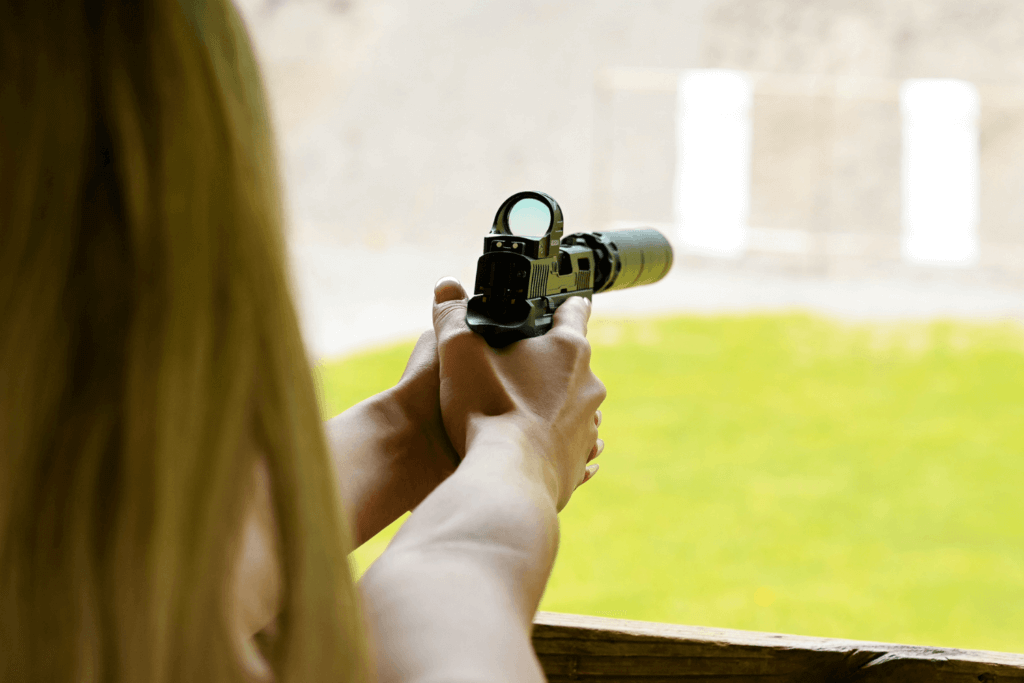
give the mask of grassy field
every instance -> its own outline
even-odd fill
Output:
[[[917,323],[846,325],[802,314],[592,321],[593,368],[608,388],[601,434],[607,443],[598,476],[577,494],[561,516],[562,545],[541,610],[823,636],[1024,652],[1024,331],[1014,324]],[[326,412],[334,414],[397,381],[412,346],[411,342],[327,364],[322,369]],[[352,555],[360,572],[383,550],[397,523]]]

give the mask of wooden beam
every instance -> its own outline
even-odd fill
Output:
[[[539,611],[534,620],[533,644],[550,683],[577,681],[649,683],[684,681],[688,683],[791,682],[868,683],[897,682],[906,683],[1024,683],[1024,655],[776,634],[612,619]]]

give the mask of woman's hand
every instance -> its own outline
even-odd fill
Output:
[[[410,508],[414,507],[453,472],[461,459],[447,435],[441,414],[439,368],[436,339],[433,329],[421,334],[400,380],[391,392],[396,410],[401,412],[399,444],[403,457],[398,464],[404,477],[408,478],[411,491]]]
[[[421,336],[397,385],[370,398],[328,421],[325,426],[339,487],[352,528],[357,547],[407,511],[416,507],[442,482],[454,472],[466,448],[466,423],[452,417],[450,426],[441,411],[441,367],[435,333],[432,329]],[[460,331],[476,339],[478,352],[488,351],[497,357],[506,358],[509,350],[494,353],[479,336],[465,328],[466,292],[455,279],[442,279],[435,287],[435,320],[439,310],[447,310],[448,322],[462,325],[449,330],[457,337]],[[519,354],[502,361],[503,373],[512,373],[521,356],[539,345],[542,349],[561,344],[589,354],[589,346],[580,334],[560,332],[543,343],[554,331],[544,337],[517,343]],[[567,439],[579,441],[570,447],[575,452],[583,443],[590,461],[600,453],[604,445],[596,437],[600,411],[591,411],[585,437],[562,430],[557,440],[569,448]],[[559,319],[585,331],[588,312],[578,308],[573,319],[571,311],[582,302],[569,303]],[[573,480],[579,465],[571,459],[550,461],[563,467],[553,479]],[[552,440],[532,429],[530,439],[545,452],[554,448]],[[559,505],[560,510],[572,492],[567,484],[557,484]],[[598,470],[595,462],[574,482],[578,487]],[[604,388],[591,373],[590,393],[598,388],[603,401]],[[471,375],[466,382],[472,395],[477,396],[483,385],[476,386]],[[492,399],[514,386],[514,382],[491,394]],[[545,398],[535,408],[546,415]],[[458,441],[449,437],[449,428],[455,429]],[[561,364],[557,353],[549,362]],[[516,420],[520,428],[531,421]],[[453,410],[467,412],[467,405]],[[457,384],[449,384],[449,391],[456,390]]]
[[[534,446],[558,511],[564,507],[575,488],[591,476],[597,465],[588,470],[585,465],[599,453],[597,409],[607,394],[604,386],[589,368],[591,351],[586,335],[591,306],[587,299],[572,297],[555,311],[553,328],[543,336],[521,340],[502,350],[492,349],[481,336],[470,331],[465,322],[466,295],[456,280],[442,279],[435,287],[434,321],[440,367],[440,406],[446,430],[455,451],[464,458],[474,439],[496,430],[526,439]]]
[[[368,635],[379,680],[492,680],[545,681],[530,639],[533,618],[553,566],[559,534],[557,511],[563,508],[575,488],[589,476],[584,466],[602,450],[596,435],[605,388],[589,369],[590,348],[585,338],[589,307],[582,299],[571,299],[556,312],[554,328],[542,337],[521,341],[497,351],[465,326],[466,296],[458,281],[442,280],[435,287],[434,322],[439,359],[439,410],[453,450],[463,458],[456,471],[429,494],[360,581]],[[419,375],[425,397],[431,358],[425,353],[408,370],[403,382]]]
[[[440,413],[438,367],[434,334],[430,331],[421,336],[397,385],[369,398],[327,421],[325,430],[339,488],[357,547],[408,511],[414,508],[455,470],[459,459],[446,434]]]

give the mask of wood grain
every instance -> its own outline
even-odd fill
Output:
[[[891,682],[980,683],[1024,683],[1024,655],[996,652],[963,650],[707,628],[541,612],[534,619],[533,645],[550,682],[579,681],[654,683],[684,681],[688,683],[783,682],[874,683]]]

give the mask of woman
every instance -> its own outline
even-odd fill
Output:
[[[226,0],[59,1],[4,0],[0,35],[0,681],[457,680],[543,680],[529,641],[530,623],[550,571],[557,543],[557,513],[594,470],[603,386],[589,370],[588,303],[576,298],[559,309],[553,332],[497,354],[464,326],[465,294],[457,283],[444,279],[435,289],[434,330],[423,335],[399,384],[330,421],[325,435],[288,287],[274,147],[257,67],[240,18]],[[346,562],[351,548],[412,507],[416,511],[356,590]]]

